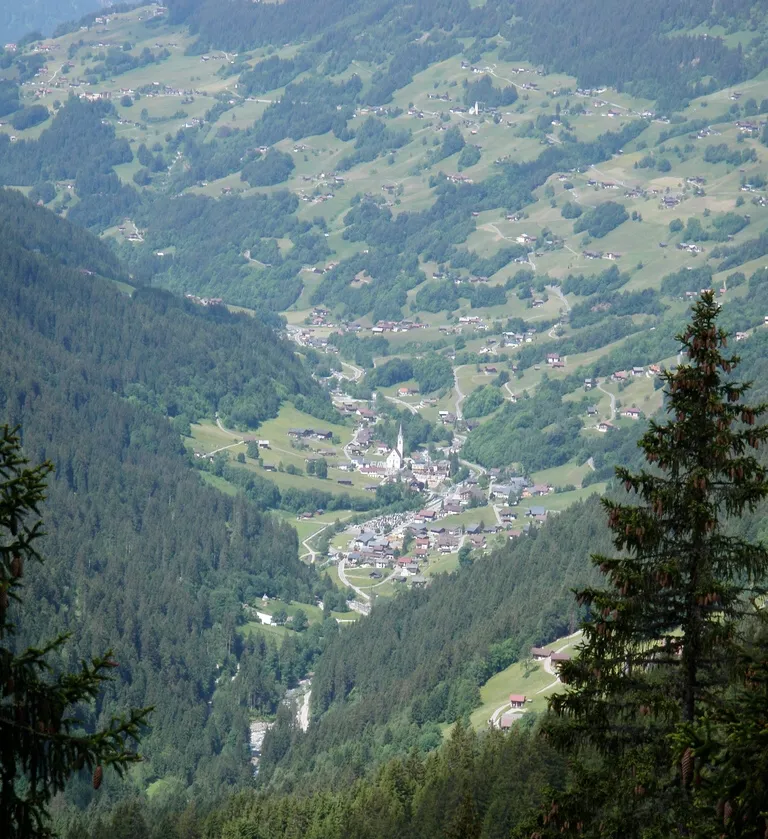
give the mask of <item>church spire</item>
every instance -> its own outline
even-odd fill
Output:
[[[400,423],[398,436],[397,443],[397,450],[401,457],[404,457],[404,440],[403,436],[402,423]]]

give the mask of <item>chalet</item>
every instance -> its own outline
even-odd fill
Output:
[[[535,298],[532,302],[532,307],[534,308],[538,308],[544,305],[544,300],[539,298]]]
[[[735,334],[735,340],[738,341],[742,341],[748,338],[748,333],[739,331],[738,330]]]
[[[618,382],[620,383],[629,381],[629,376],[630,374],[626,371],[614,371],[611,377],[614,382]]]
[[[522,715],[518,712],[511,711],[502,715],[499,725],[502,730],[507,730],[511,728],[513,724],[519,720]]]
[[[591,417],[595,417],[596,416],[598,412],[596,407],[594,406],[588,406],[586,410],[586,412],[587,416]]]
[[[513,709],[520,709],[524,708],[526,701],[526,696],[519,694],[511,694],[509,697],[509,703]]]
[[[425,587],[428,583],[428,579],[421,574],[417,573],[412,577],[411,583],[413,587]]]
[[[512,529],[505,531],[506,536],[511,540],[520,537],[523,533],[523,531],[519,529]]]
[[[622,416],[629,419],[636,420],[640,419],[641,413],[637,408],[631,407],[622,412]]]
[[[605,433],[616,427],[609,421],[601,421],[597,426],[597,430],[600,432]]]
[[[517,514],[514,508],[508,507],[504,507],[498,512],[502,522],[506,522],[513,521],[517,519]]]
[[[539,517],[541,516],[546,517],[548,511],[542,506],[532,506],[527,510],[526,515],[528,517]]]
[[[594,378],[584,378],[584,391],[589,390],[597,386],[597,380]]]
[[[561,362],[561,357],[559,353],[549,353],[546,358],[547,364],[552,365],[556,364]]]
[[[632,371],[632,375],[635,376],[641,376],[645,374],[645,368],[641,366],[633,366]]]
[[[530,496],[538,497],[550,494],[553,490],[552,486],[548,484],[544,484],[540,485],[534,485],[530,487],[529,492]]]
[[[471,535],[479,534],[481,531],[481,525],[478,523],[472,523],[466,526],[466,534]]]
[[[484,534],[476,534],[469,537],[470,545],[475,549],[482,549],[486,547],[486,540]]]
[[[552,664],[557,665],[571,660],[571,656],[566,653],[556,652],[552,652],[549,657]]]
[[[526,233],[520,233],[516,238],[516,242],[520,244],[532,244],[536,242],[536,237],[530,235]]]
[[[530,652],[531,656],[534,660],[544,660],[548,659],[550,655],[549,651],[543,648],[537,647],[532,647]]]

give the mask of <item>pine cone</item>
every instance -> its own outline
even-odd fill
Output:
[[[100,788],[102,782],[103,776],[103,769],[101,765],[97,765],[94,771],[93,776],[93,787],[96,791]]]
[[[690,783],[692,775],[694,761],[691,749],[687,747],[683,754],[681,762],[682,778],[684,786],[688,787]]]
[[[730,801],[725,801],[723,808],[723,820],[726,825],[730,822],[733,814],[733,809],[732,805]]]

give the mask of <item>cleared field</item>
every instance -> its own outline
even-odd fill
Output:
[[[494,711],[507,704],[510,694],[518,694],[526,696],[531,701],[525,704],[528,711],[544,711],[547,706],[547,698],[557,691],[559,685],[554,676],[546,671],[543,662],[520,661],[493,676],[481,688],[481,705],[471,714],[470,723],[477,731],[485,728]],[[556,641],[543,648],[549,651],[557,650],[566,653],[573,654],[576,647],[581,642],[581,633],[577,632],[574,636]]]

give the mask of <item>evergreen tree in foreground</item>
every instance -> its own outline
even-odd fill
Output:
[[[48,464],[31,468],[21,452],[19,438],[6,427],[0,429],[0,834],[6,839],[24,839],[48,836],[47,806],[54,794],[61,791],[72,774],[86,766],[93,771],[93,786],[99,789],[104,767],[112,766],[121,774],[128,764],[140,759],[129,743],[135,743],[151,709],[133,710],[125,717],[113,718],[107,727],[92,734],[85,733],[78,715],[78,705],[95,700],[111,669],[117,666],[109,652],[89,663],[83,662],[78,673],[54,674],[49,660],[57,654],[68,638],[61,635],[41,648],[15,651],[12,610],[21,603],[21,582],[25,566],[31,561],[42,561],[34,545],[43,534],[38,508],[44,498],[45,478],[52,467]]]
[[[569,688],[550,699],[551,715],[543,730],[552,741],[576,760],[569,789],[556,795],[533,835],[561,835],[635,837],[765,835],[741,831],[738,807],[747,812],[747,800],[721,802],[720,808],[705,806],[707,785],[720,785],[728,744],[744,746],[749,731],[724,732],[723,726],[736,715],[727,709],[745,646],[742,634],[759,611],[755,603],[768,568],[768,551],[731,534],[728,522],[753,509],[768,493],[765,470],[751,453],[768,437],[768,427],[756,424],[768,406],[742,403],[749,385],[731,382],[729,375],[739,359],[724,354],[727,335],[715,325],[719,310],[710,291],[694,306],[692,322],[679,338],[690,361],[664,375],[668,421],[651,424],[640,443],[649,465],[637,475],[617,468],[617,475],[637,503],[604,502],[618,555],[593,557],[610,584],[578,592],[578,601],[589,609],[579,656],[561,667],[561,679]],[[758,805],[750,809],[754,831],[766,830]],[[765,729],[751,747],[766,753]]]

